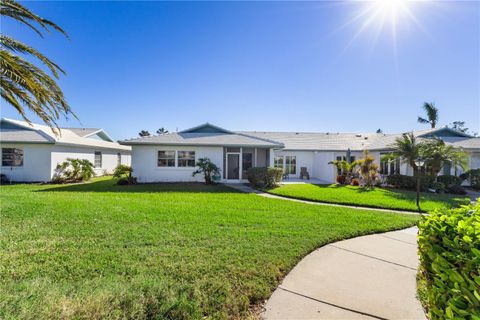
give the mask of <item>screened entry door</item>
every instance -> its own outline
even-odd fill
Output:
[[[238,180],[239,178],[239,172],[240,154],[227,154],[227,179],[229,179],[234,180],[232,179]]]

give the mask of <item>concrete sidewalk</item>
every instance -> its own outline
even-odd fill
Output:
[[[416,277],[418,262],[416,236],[416,227],[404,230],[354,238],[327,245],[306,256],[287,276],[268,301],[262,314],[263,319],[426,319],[422,306],[416,297]]]
[[[302,203],[314,205],[336,207],[352,208],[353,209],[373,211],[386,212],[400,213],[405,214],[411,214],[418,215],[418,212],[390,209],[386,209],[369,207],[330,203],[313,201],[304,200],[291,198],[277,195],[258,190],[253,188],[246,184],[242,184],[226,183],[225,186],[230,187],[236,190],[246,193],[253,193],[263,197],[284,200]]]

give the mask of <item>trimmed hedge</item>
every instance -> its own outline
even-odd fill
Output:
[[[419,283],[424,285],[423,289],[419,285],[419,291],[430,319],[480,319],[480,203],[475,206],[471,205],[456,209],[441,211],[437,210],[422,218],[419,224],[419,235],[418,240],[420,260],[419,276]]]
[[[283,174],[283,170],[280,168],[274,168],[268,167],[270,168],[260,167],[254,167],[247,170],[248,181],[255,187],[258,188],[271,188],[277,186],[282,179]]]
[[[416,190],[417,179],[415,176],[411,176],[398,174],[393,174],[395,175],[390,175],[386,177],[387,184],[391,185],[397,188],[411,190]],[[421,191],[425,191],[427,189],[432,187],[434,183],[434,179],[430,176],[426,175],[422,175],[421,178],[420,187]]]

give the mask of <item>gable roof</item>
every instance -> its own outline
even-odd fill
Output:
[[[71,129],[62,128],[59,136],[55,136],[50,127],[38,124],[28,124],[27,122],[4,118],[2,118],[0,122],[0,141],[4,143],[46,143],[63,145],[87,147],[113,149],[129,151],[129,147],[121,145],[115,142],[88,138],[79,135]]]
[[[155,135],[136,138],[120,141],[121,144],[130,145],[162,145],[215,146],[244,146],[255,147],[278,148],[282,148],[283,144],[279,142],[230,131],[220,127],[207,123],[195,127],[178,132]]]
[[[420,137],[461,137],[472,138],[472,136],[468,134],[455,130],[446,126],[445,127],[435,128],[423,130],[413,131],[414,135]]]

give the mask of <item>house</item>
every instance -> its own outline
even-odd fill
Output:
[[[202,181],[203,177],[198,175],[193,178],[192,173],[195,169],[195,163],[199,158],[208,157],[221,169],[222,182],[238,182],[247,180],[246,171],[251,167],[281,167],[290,178],[299,178],[301,168],[305,166],[311,177],[329,183],[334,182],[337,174],[335,167],[329,164],[331,160],[349,159],[353,160],[361,158],[364,150],[369,150],[380,165],[381,174],[387,175],[397,173],[412,175],[412,169],[399,161],[382,161],[382,156],[392,151],[391,145],[400,134],[366,133],[317,133],[295,132],[235,132],[208,123],[182,131],[121,141],[120,143],[132,147],[132,165],[133,171],[139,182],[182,181]],[[468,154],[470,168],[480,168],[480,138],[475,138],[448,128],[440,128],[413,132],[419,139],[439,138],[452,145],[463,148]],[[454,168],[446,167],[442,169],[443,174],[454,173]]]
[[[102,129],[84,128],[62,128],[60,133],[57,137],[48,126],[36,124],[31,125],[26,122],[3,118],[0,122],[0,141],[2,156],[1,173],[6,175],[9,180],[13,181],[36,182],[46,182],[52,179],[56,166],[69,158],[87,159],[94,164],[96,174],[112,173],[117,164],[125,164],[130,165],[131,159],[131,148],[117,143]]]

